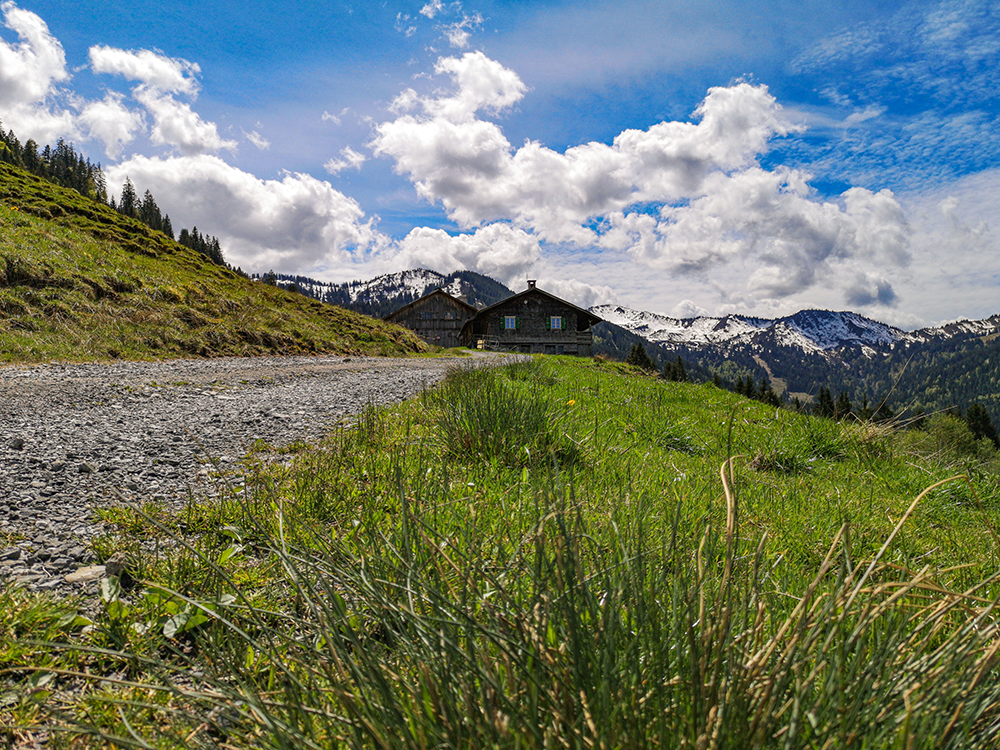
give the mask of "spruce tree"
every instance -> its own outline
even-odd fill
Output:
[[[980,403],[973,403],[968,409],[964,418],[972,434],[978,439],[986,438],[990,440],[996,447],[1000,447],[1000,438],[987,410]]]
[[[637,343],[632,348],[626,360],[626,363],[643,369],[655,371],[657,368],[655,362],[650,358],[642,344]]]
[[[834,418],[840,420],[845,419],[852,411],[852,404],[846,392],[841,391],[839,394],[835,405]]]
[[[127,176],[118,202],[117,210],[120,214],[134,218],[138,218],[139,201],[134,186]]]
[[[821,386],[819,390],[814,409],[814,413],[818,416],[826,417],[830,418],[834,417],[835,411],[835,405],[830,390],[825,386]]]

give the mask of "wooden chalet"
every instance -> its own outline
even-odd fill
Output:
[[[528,289],[478,312],[463,325],[460,336],[461,342],[471,348],[491,349],[527,353],[562,354],[588,357],[592,356],[592,337],[591,326],[600,321],[599,317],[536,287],[536,280],[528,280]]]
[[[400,325],[413,331],[420,339],[429,344],[444,347],[455,347],[461,345],[460,333],[467,321],[477,314],[476,308],[439,288],[389,314],[384,320]]]

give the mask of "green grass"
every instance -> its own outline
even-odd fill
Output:
[[[401,328],[250,280],[212,263],[199,254],[98,203],[5,164],[0,164],[0,362],[80,361],[200,356],[327,353],[388,355],[423,351],[426,347],[411,333]]]
[[[614,364],[550,358],[482,371],[457,370],[442,388],[389,410],[369,409],[322,444],[296,451],[291,466],[248,461],[248,491],[171,516],[159,508],[109,514],[119,530],[100,543],[103,555],[119,550],[128,558],[127,573],[104,584],[90,629],[38,630],[44,644],[16,641],[19,654],[4,674],[8,739],[48,728],[53,746],[209,747],[514,748],[916,748],[996,746],[1000,730],[1000,683],[993,667],[1000,644],[996,613],[1000,507],[995,454],[957,457],[883,428],[843,425],[770,408],[712,387],[661,382]],[[68,614],[49,601],[8,593],[24,603],[5,611],[41,610],[52,623]]]

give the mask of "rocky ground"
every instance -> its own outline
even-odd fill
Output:
[[[316,441],[337,422],[361,411],[369,403],[382,404],[403,400],[441,379],[455,359],[297,358],[247,358],[111,364],[56,364],[0,367],[0,577],[10,576],[34,589],[67,588],[66,576],[93,561],[87,541],[101,530],[92,510],[103,505],[155,501],[180,505],[191,496],[208,498],[224,490],[222,481],[240,486],[239,461],[259,440],[276,448],[299,440]]]

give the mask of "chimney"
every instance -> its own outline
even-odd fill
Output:
[[[527,280],[528,288],[530,289],[534,289],[536,285],[537,280],[533,279],[529,279]]]

